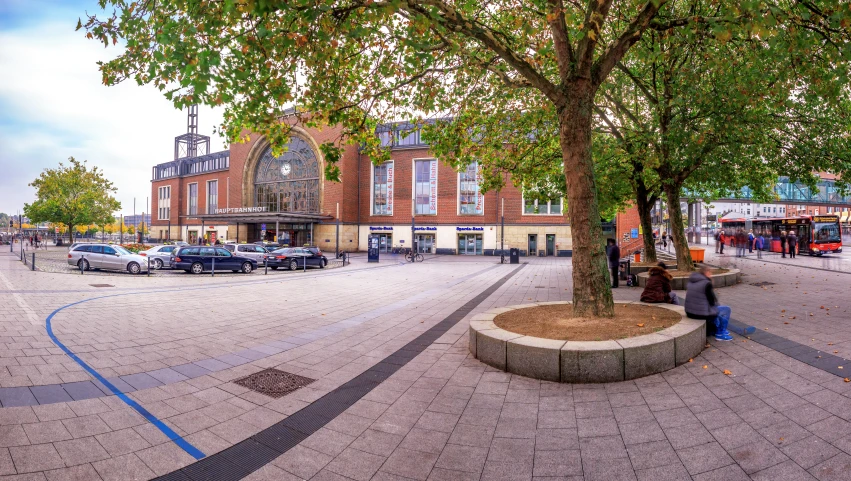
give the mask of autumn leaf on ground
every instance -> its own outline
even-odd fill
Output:
[[[838,350],[834,350],[833,352],[834,354],[838,354]]]
[[[703,365],[703,367],[702,365],[703,369],[708,369],[708,365]]]
[[[783,313],[784,313],[787,311],[784,309],[780,311]]]
[[[723,372],[723,374],[727,375],[731,375],[733,373],[730,371],[725,369]]]
[[[693,358],[690,358],[688,362],[690,363],[693,362]]]
[[[847,382],[851,382],[851,379],[847,378],[844,378],[844,382],[849,383]]]
[[[637,327],[644,327],[645,324],[643,323],[639,323],[638,325],[637,323]]]
[[[788,325],[789,323],[790,322],[785,322],[783,323]]]

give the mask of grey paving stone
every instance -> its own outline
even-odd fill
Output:
[[[302,446],[296,446],[291,449],[273,461],[274,465],[296,476],[300,479],[309,479],[314,476],[326,466],[333,458],[333,457]]]
[[[350,446],[353,448],[362,451],[386,457],[390,455],[402,441],[404,438],[403,436],[370,429],[366,429]]]
[[[628,453],[620,436],[608,436],[606,437],[580,438],[579,440],[583,463],[587,460],[609,460],[619,458],[628,458]]]
[[[233,365],[227,363],[217,359],[212,358],[210,359],[206,359],[194,362],[193,364],[198,366],[211,372],[216,372],[231,368]]]
[[[708,443],[714,441],[712,435],[700,424],[687,424],[663,429],[667,438],[674,448],[678,450]]]
[[[839,453],[831,458],[809,469],[808,472],[821,481],[847,481],[848,477],[848,473],[851,473],[851,456],[845,453]]]
[[[105,395],[102,390],[95,385],[92,381],[83,381],[78,382],[62,384],[63,389],[67,392],[74,401],[103,397]]]
[[[732,464],[699,474],[695,475],[692,477],[694,481],[749,481],[752,479],[736,464]]]
[[[171,369],[189,378],[196,378],[210,373],[211,371],[200,366],[200,365],[193,363],[181,364],[183,365],[173,366]]]
[[[72,440],[56,442],[54,446],[59,453],[66,465],[71,466],[89,463],[109,458],[110,456],[97,440],[93,437],[86,437]]]
[[[579,449],[579,440],[577,431],[574,427],[573,429],[538,429],[536,433],[535,442],[535,450],[538,451],[550,450]]]
[[[722,447],[728,450],[747,444],[758,442],[763,440],[759,433],[747,424],[741,423],[709,430],[710,432]]]
[[[749,443],[732,449],[728,452],[733,458],[746,473],[751,474],[762,470],[780,463],[789,459],[780,450],[773,446],[768,441],[760,440],[760,441]]]
[[[718,443],[713,441],[713,442],[681,449],[677,449],[677,453],[681,461],[691,475],[695,475],[719,468],[733,463],[734,461]]]
[[[382,472],[393,474],[407,479],[426,480],[432,468],[438,460],[437,454],[420,451],[414,451],[405,449],[400,447],[394,452],[380,468]]]
[[[628,453],[633,466],[636,470],[641,470],[680,463],[678,456],[668,441],[664,440],[626,446]]]
[[[546,476],[555,477],[562,477],[570,475],[583,475],[580,450],[559,450],[557,451],[536,451],[534,461],[533,475],[537,477],[542,477]]]
[[[683,481],[692,479],[683,465],[678,461],[675,463],[641,470],[636,469],[635,473],[638,481]]]
[[[755,481],[774,481],[778,480],[801,481],[813,481],[817,479],[793,461],[789,460],[775,465],[758,472],[752,474],[751,478]]]
[[[367,481],[375,474],[385,461],[385,457],[375,455],[350,448],[346,448],[342,453],[334,458],[328,465],[326,469],[337,474],[353,479],[361,481]]]
[[[268,356],[268,354],[254,349],[245,349],[233,353],[237,356],[245,358],[253,361],[257,360],[262,359]],[[229,362],[226,359],[225,362]]]
[[[61,457],[52,444],[40,444],[38,445],[13,447],[9,448],[10,453],[19,474],[45,471],[65,467]]]
[[[148,371],[147,374],[164,384],[168,384],[177,382],[182,381],[188,379],[188,377],[175,370],[171,368],[164,368],[152,371]]]
[[[830,417],[805,427],[805,428],[826,441],[831,442],[837,440],[846,436],[851,435],[851,423],[848,422],[835,416]]]
[[[10,387],[8,388],[0,388],[0,402],[4,408],[8,407],[29,406],[38,405],[38,401],[28,387]]]
[[[648,443],[649,442],[666,440],[666,436],[659,425],[655,420],[650,420],[642,422],[625,424],[621,422],[618,426],[620,433],[623,438],[624,442],[627,446],[634,444]]]
[[[578,434],[580,438],[596,437],[611,436],[620,434],[617,422],[614,417],[606,417],[604,418],[596,418],[578,419],[577,424]]]
[[[122,379],[117,377],[110,377],[105,380],[121,392],[128,393],[136,391],[136,388],[132,386]],[[107,395],[114,395],[114,392],[104,384],[97,380],[92,381],[92,383]]]
[[[464,446],[462,445],[448,444],[441,452],[437,461],[435,467],[453,471],[457,471],[473,473],[481,473],[484,467],[488,454],[488,450],[486,447]]]
[[[50,404],[71,401],[73,400],[69,394],[59,385],[53,384],[55,385],[50,385],[34,386],[30,387],[30,391],[32,392],[39,404]]]
[[[624,481],[637,480],[636,475],[628,459],[594,459],[586,460],[583,455],[583,470],[586,481],[608,481],[615,480]]]

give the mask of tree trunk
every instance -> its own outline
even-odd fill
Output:
[[[74,224],[68,224],[69,234],[69,240],[70,244],[73,244],[74,242]]]
[[[655,240],[653,236],[651,217],[651,211],[653,204],[647,193],[646,187],[640,180],[637,184],[636,195],[636,206],[638,211],[643,234],[643,242],[646,262],[657,262],[657,255],[655,247]]]
[[[591,136],[593,97],[593,88],[588,80],[578,79],[567,92],[567,105],[559,111],[559,140],[563,155],[568,209],[572,240],[573,292],[574,314],[578,316],[614,317],[614,308],[597,198],[597,191],[591,154]]]
[[[673,236],[677,260],[677,270],[686,271],[694,271],[694,266],[688,248],[680,205],[680,197],[681,187],[678,185],[665,185],[663,188],[667,199],[670,224],[670,229],[669,233]]]

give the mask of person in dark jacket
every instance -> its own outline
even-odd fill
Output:
[[[786,247],[787,239],[786,232],[781,230],[780,235],[780,243],[782,258],[786,258]]]
[[[619,262],[621,257],[620,250],[615,240],[610,237],[607,241],[607,256],[612,278],[612,288],[618,288],[619,280]]]
[[[729,341],[733,339],[727,328],[731,313],[730,307],[720,305],[712,285],[711,270],[708,266],[701,266],[697,272],[692,273],[689,279],[684,307],[687,317],[695,319],[704,319],[706,323],[707,337],[714,334],[716,341]]]
[[[665,303],[678,304],[678,300],[676,294],[672,292],[671,284],[672,276],[666,269],[666,265],[661,261],[656,266],[650,268],[648,277],[645,288],[642,293],[640,299],[642,302],[653,303]]]
[[[790,231],[786,237],[788,248],[790,258],[795,258],[797,249],[798,239],[794,231]]]

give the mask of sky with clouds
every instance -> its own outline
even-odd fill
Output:
[[[151,172],[154,165],[174,159],[174,137],[186,131],[186,113],[177,110],[153,87],[126,83],[112,87],[103,86],[96,62],[112,58],[121,52],[121,46],[106,48],[75,30],[78,18],[84,18],[86,13],[102,13],[95,0],[0,0],[0,143],[0,212],[15,213],[34,200],[35,190],[27,185],[45,168],[54,168],[71,156],[101,168],[118,189],[116,196],[122,205],[121,213],[132,214],[135,197],[137,214],[145,210],[146,197],[151,195]],[[199,113],[199,133],[211,136],[211,152],[224,150],[224,140],[212,131],[221,121],[223,113],[202,107]]]

